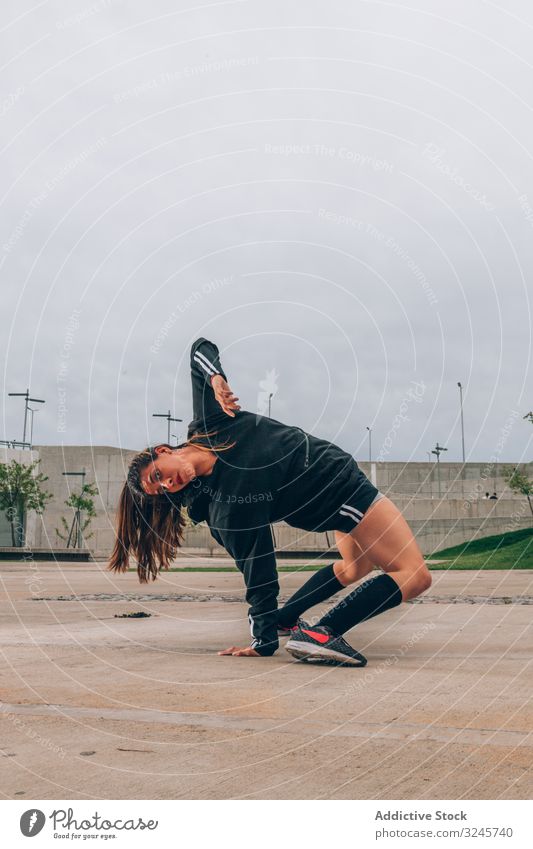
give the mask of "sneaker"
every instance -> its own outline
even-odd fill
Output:
[[[293,631],[299,627],[309,627],[307,623],[303,619],[298,619],[297,624],[289,627],[285,627],[280,625],[277,626],[277,633],[279,637],[290,636]]]
[[[287,651],[298,660],[305,661],[315,661],[328,664],[337,665],[364,666],[368,663],[366,658],[354,649],[339,635],[335,634],[328,628],[324,626],[309,626],[305,623],[299,622],[298,626],[292,630],[289,641],[284,645]]]

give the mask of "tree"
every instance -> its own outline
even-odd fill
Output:
[[[533,480],[528,477],[523,471],[520,471],[519,466],[514,467],[505,467],[503,473],[508,485],[511,490],[522,494],[527,497],[531,512],[533,513],[533,505],[532,501],[533,491]]]
[[[11,526],[12,546],[17,547],[22,547],[22,535],[20,531],[22,527],[21,518],[26,510],[33,510],[39,514],[44,511],[47,501],[52,498],[52,494],[41,488],[49,478],[40,472],[36,473],[36,469],[40,461],[37,460],[29,464],[21,464],[13,460],[9,463],[0,463],[0,510],[4,512]]]
[[[520,471],[519,465],[515,467],[505,467],[503,473],[510,489],[526,496],[533,515],[533,505],[532,501],[533,491],[533,479],[530,479],[525,472]],[[523,416],[523,419],[530,421],[533,425],[533,410]]]
[[[65,516],[61,517],[62,530],[55,529],[57,536],[61,539],[67,541],[67,548],[73,541],[73,547],[77,546],[77,541],[78,535],[85,540],[90,538],[94,534],[85,532],[89,527],[92,518],[96,517],[96,510],[94,504],[94,497],[98,495],[98,490],[96,484],[92,483],[84,483],[79,493],[72,493],[64,502],[66,506],[74,511],[74,515],[70,527]],[[82,513],[85,517],[82,523],[81,517]]]

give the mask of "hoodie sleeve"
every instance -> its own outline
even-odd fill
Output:
[[[216,400],[211,384],[211,377],[215,374],[220,374],[228,380],[220,362],[219,351],[217,345],[201,336],[191,345],[190,358],[193,409],[193,421],[189,426],[189,435],[196,429],[203,429],[206,421],[221,414],[225,415],[220,405]]]
[[[220,541],[235,561],[237,566],[243,575],[246,586],[246,600],[249,605],[248,615],[252,639],[251,645],[260,655],[267,656],[272,655],[279,646],[277,631],[277,601],[279,590],[276,562],[270,523],[257,528],[232,531],[218,531]]]

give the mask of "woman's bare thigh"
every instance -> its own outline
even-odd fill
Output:
[[[391,575],[399,585],[404,598],[411,598],[423,592],[430,585],[431,579],[421,551],[407,522],[400,511],[389,498],[385,496],[377,501],[368,508],[359,524],[350,533],[369,561]]]

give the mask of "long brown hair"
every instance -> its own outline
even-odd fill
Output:
[[[127,478],[120,495],[117,511],[116,536],[114,547],[107,569],[119,573],[128,571],[130,554],[136,559],[138,576],[141,583],[148,583],[150,579],[155,580],[162,569],[168,569],[171,561],[175,558],[183,540],[186,521],[182,508],[190,496],[190,484],[176,493],[167,492],[160,495],[147,495],[141,487],[140,471],[159,457],[154,446],[145,449],[134,457],[129,467]],[[204,445],[195,440],[212,436],[216,431],[203,433],[195,433],[185,442],[173,448],[182,448],[191,445],[201,450],[229,450],[235,443],[212,446]]]

